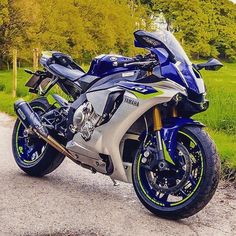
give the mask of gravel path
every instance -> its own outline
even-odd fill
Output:
[[[92,174],[87,170],[83,169],[72,162],[66,159],[56,171],[49,175],[40,179],[30,177],[23,173],[16,165],[13,159],[11,148],[11,135],[14,121],[9,117],[0,112],[0,236],[9,235],[51,235],[55,236],[66,235],[74,236],[79,235],[87,235],[91,236],[102,235],[120,235],[124,236],[129,235],[142,236],[146,235],[150,236],[181,235],[211,235],[213,236],[236,235],[236,190],[225,183],[221,183],[212,201],[201,212],[194,216],[184,220],[178,221],[171,221],[162,219],[154,216],[145,209],[138,200],[131,185],[122,183],[118,186],[114,187],[111,181],[108,177],[98,174]]]

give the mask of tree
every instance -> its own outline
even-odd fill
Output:
[[[12,0],[1,0],[0,5],[0,46],[1,44],[0,51],[0,68],[2,68],[3,64],[7,64],[8,69],[11,61],[11,54],[13,48],[18,48],[21,53],[20,57],[25,59],[24,53],[28,47],[27,41],[31,38],[30,33],[30,25],[35,25],[35,21],[30,18],[26,17],[29,9],[29,3],[33,4],[31,0],[26,4],[27,0],[20,0],[16,1]],[[26,57],[28,58],[29,53]],[[32,57],[32,52],[31,55]]]
[[[117,53],[133,54],[136,50],[133,46],[133,32],[139,28],[148,28],[150,20],[146,11],[146,7],[143,6],[138,2],[130,0],[102,0],[98,1],[88,0],[43,0],[39,1],[35,0],[1,0],[0,17],[0,34],[1,46],[4,45],[0,50],[1,58],[10,58],[10,52],[13,47],[17,47],[19,52],[19,59],[28,62],[32,61],[32,49],[37,47],[43,50],[55,50],[64,52],[81,61],[86,62],[90,61],[95,55],[102,53],[108,53],[112,52]]]
[[[232,60],[236,55],[235,47],[236,39],[236,5],[227,0],[194,0],[190,1],[186,0],[152,0],[153,5],[152,10],[157,13],[163,12],[166,19],[169,29],[172,30],[184,46],[188,53],[194,58],[213,56],[219,56],[220,58]]]
[[[201,4],[205,11],[208,16],[208,30],[211,34],[211,38],[209,44],[217,50],[219,57],[226,60],[236,60],[236,4],[234,4],[230,1],[226,0],[201,0]]]
[[[10,20],[8,4],[8,0],[2,0],[0,3],[0,46],[0,68],[2,68],[4,61],[7,60],[8,54],[9,54],[8,47],[9,39],[7,38],[9,29],[9,24]]]

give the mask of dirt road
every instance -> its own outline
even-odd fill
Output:
[[[215,196],[208,206],[195,216],[179,221],[170,221],[158,218],[147,211],[139,202],[131,185],[122,183],[118,186],[114,188],[110,179],[99,174],[92,175],[89,171],[82,168],[67,160],[53,173],[40,179],[27,176],[18,168],[14,162],[11,151],[11,135],[13,124],[12,118],[0,113],[0,236],[9,235],[55,235],[87,235],[91,236],[102,235],[133,235],[137,236],[142,235],[160,235],[164,236],[179,235],[183,236],[194,235],[211,235],[213,236],[236,235],[236,190],[232,187],[226,187],[226,183],[221,183]]]

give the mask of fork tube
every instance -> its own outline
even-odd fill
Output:
[[[157,148],[158,158],[159,161],[164,160],[163,146],[162,143],[161,135],[160,131],[162,127],[161,113],[157,106],[155,106],[153,112],[154,129],[154,130],[156,133],[156,144]]]
[[[178,115],[175,105],[172,109],[172,117],[177,117]]]
[[[154,129],[154,131],[160,131],[162,127],[161,115],[160,111],[157,106],[155,106],[153,112]]]

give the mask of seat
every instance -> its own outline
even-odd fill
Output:
[[[76,69],[71,69],[61,65],[57,64],[52,64],[48,67],[52,73],[60,77],[65,77],[63,78],[69,79],[73,81],[75,81],[77,80],[85,74],[85,73],[80,70]]]

